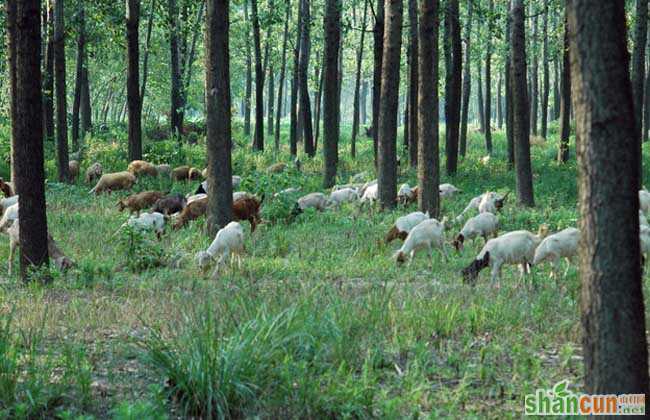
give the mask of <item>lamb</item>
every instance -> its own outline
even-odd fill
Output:
[[[439,194],[441,198],[450,198],[457,193],[462,192],[462,191],[453,185],[448,183],[444,183],[439,185]]]
[[[446,219],[440,222],[435,219],[426,219],[417,225],[411,230],[402,246],[394,255],[398,264],[405,263],[408,254],[410,265],[416,252],[422,249],[428,249],[431,262],[432,260],[432,248],[434,247],[440,250],[445,260],[448,261],[448,256],[445,247],[445,238],[444,234]]]
[[[550,261],[552,266],[551,277],[556,278],[556,274],[561,258],[566,258],[570,264],[572,258],[577,254],[580,235],[579,229],[570,227],[544,238],[535,251],[532,265],[537,265],[545,261]]]
[[[0,199],[0,214],[4,214],[7,209],[18,202],[19,195],[15,195],[10,197]]]
[[[75,266],[75,262],[65,255],[51,235],[48,234],[48,250],[49,258],[54,261],[55,266],[61,271],[65,271]],[[10,248],[8,260],[8,275],[12,276],[13,266],[13,262],[16,248],[20,247],[19,234],[19,224],[17,220],[8,230],[10,241]]]
[[[399,217],[389,231],[385,239],[386,243],[389,243],[398,238],[402,240],[406,239],[410,231],[421,222],[429,218],[428,211],[426,214],[419,211],[416,211],[404,216]]]
[[[208,181],[206,180],[202,182],[201,183],[195,192],[195,194],[207,194],[208,188]],[[232,176],[232,186],[233,190],[237,188],[238,188],[241,183],[241,177],[239,176]]]
[[[6,198],[8,198],[14,196],[14,191],[13,187],[11,183],[5,182],[0,176],[0,189]]]
[[[127,208],[130,210],[130,213],[140,213],[140,211],[153,205],[159,200],[165,196],[164,192],[154,191],[145,191],[130,196],[124,199],[118,200],[118,209],[120,212]]]
[[[178,217],[173,225],[173,229],[179,229],[192,220],[195,220],[202,216],[206,214],[207,210],[208,199],[207,196],[191,201],[188,198],[188,202],[184,209],[181,211]]]
[[[68,164],[69,170],[69,176],[71,180],[75,180],[78,176],[80,171],[80,166],[79,161],[75,160],[71,160]]]
[[[127,171],[111,173],[102,175],[98,182],[93,189],[90,190],[89,194],[99,194],[103,192],[110,192],[114,190],[129,189],[136,183],[136,177],[131,173]]]
[[[496,237],[499,226],[499,220],[495,215],[489,212],[484,212],[468,220],[463,227],[452,243],[457,251],[462,251],[465,240],[471,240],[481,235],[487,243],[488,239],[488,236],[492,235]]]
[[[213,279],[217,275],[220,267],[226,258],[230,256],[232,263],[232,258],[237,257],[239,267],[241,270],[241,254],[245,253],[244,240],[244,230],[240,223],[236,222],[231,222],[221,229],[220,229],[209,247],[205,251],[201,251],[195,256],[200,270],[205,270],[212,259],[219,255],[219,259],[212,275]]]
[[[85,182],[87,183],[91,183],[96,181],[96,180],[100,179],[103,174],[103,168],[101,164],[97,162],[96,162],[87,168],[85,175]]]
[[[201,178],[201,173],[198,169],[185,165],[172,169],[172,179],[175,181],[182,181],[197,180]]]
[[[165,218],[163,214],[157,212],[149,213],[145,212],[140,214],[139,216],[132,216],[121,226],[128,226],[135,230],[143,232],[148,231],[154,231],[159,240],[164,232]]]
[[[0,232],[6,231],[14,222],[14,221],[18,219],[19,215],[19,204],[20,203],[16,202],[9,206],[4,213],[0,219]]]
[[[158,171],[155,165],[143,160],[135,160],[128,164],[127,171],[136,176],[147,175],[153,177],[158,177]]]
[[[308,208],[314,208],[320,211],[322,211],[326,209],[328,201],[326,196],[322,193],[318,192],[314,192],[306,195],[298,199],[291,213],[294,217],[298,215]]]
[[[171,177],[172,169],[170,165],[168,164],[158,164],[160,165],[155,165],[155,167],[160,177],[164,176],[168,178],[170,178]]]
[[[487,266],[491,266],[491,281],[497,283],[501,276],[501,269],[503,264],[519,264],[521,276],[529,271],[529,266],[533,261],[536,248],[546,236],[549,228],[545,225],[541,225],[537,235],[525,230],[521,230],[509,232],[496,238],[490,239],[484,246],[472,263],[461,271],[465,282],[474,283],[480,271]]]
[[[359,196],[356,188],[344,188],[331,192],[329,199],[329,206],[339,207],[342,203],[355,201],[359,199]]]
[[[175,213],[182,211],[187,204],[187,199],[181,194],[170,194],[157,200],[154,204],[150,211],[153,212],[158,212],[164,215],[168,216]]]

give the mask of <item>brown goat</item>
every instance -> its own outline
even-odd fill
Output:
[[[69,176],[71,180],[75,180],[79,175],[80,169],[80,165],[78,161],[76,160],[72,160],[68,162],[69,170]]]
[[[185,165],[173,169],[172,174],[172,180],[177,181],[198,180],[202,177],[201,173],[198,169]]]
[[[162,192],[156,191],[145,191],[130,196],[124,199],[118,200],[118,210],[122,211],[127,207],[131,213],[138,213],[142,210],[150,207],[154,204],[160,199],[166,195]]]
[[[168,216],[175,213],[182,211],[187,204],[187,199],[181,194],[170,194],[156,201],[154,205],[151,209],[152,212],[158,212],[164,215]]]
[[[259,200],[255,197],[249,196],[245,196],[233,202],[233,213],[234,219],[238,221],[245,220],[249,221],[251,225],[251,232],[255,231],[257,224],[259,224],[261,220],[259,213],[262,202],[263,202],[264,196]]]
[[[287,164],[283,162],[279,162],[272,165],[267,168],[267,172],[272,173],[279,173],[283,172],[286,168]]]
[[[158,176],[158,171],[156,166],[146,161],[140,160],[133,160],[128,166],[126,170],[136,176],[145,175],[156,177]]]
[[[95,187],[90,190],[90,194],[98,194],[104,192],[110,192],[114,190],[129,189],[136,183],[136,177],[132,173],[124,171],[125,172],[110,173],[102,175]]]
[[[205,197],[191,202],[183,209],[173,225],[173,229],[179,229],[181,228],[190,221],[195,220],[207,213],[208,198]]]
[[[103,173],[103,169],[102,165],[98,162],[96,162],[87,168],[85,175],[85,181],[86,183],[90,183],[94,182],[99,179],[102,175]]]
[[[0,180],[0,190],[4,195],[6,197],[10,197],[14,195],[14,192],[12,187],[10,183],[5,182],[1,177]]]

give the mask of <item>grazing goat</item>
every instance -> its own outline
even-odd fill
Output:
[[[130,213],[138,213],[142,210],[150,207],[166,195],[162,192],[156,191],[145,191],[130,196],[124,199],[118,200],[118,209],[120,212],[127,208],[130,210]]]
[[[397,202],[404,205],[408,204],[413,201],[412,200],[413,195],[414,197],[413,189],[407,183],[403,183],[405,184],[402,184],[397,194]]]
[[[93,189],[90,190],[89,194],[99,194],[103,192],[110,192],[115,190],[130,189],[136,182],[136,177],[132,173],[125,171],[122,172],[103,174]]]
[[[432,252],[434,247],[440,250],[445,260],[448,261],[448,256],[445,247],[445,236],[444,234],[446,219],[440,222],[435,219],[426,219],[411,229],[402,246],[394,255],[398,264],[402,264],[406,261],[407,255],[411,264],[416,252],[423,249],[428,249],[430,259],[432,264]]]
[[[14,196],[14,190],[11,184],[7,182],[5,182],[1,177],[0,179],[0,189],[6,198],[8,198]]]
[[[462,274],[465,282],[473,284],[476,280],[480,271],[487,266],[491,266],[491,278],[492,282],[498,282],[501,276],[501,269],[503,264],[519,264],[522,278],[524,274],[529,272],[529,265],[533,262],[535,250],[548,233],[548,228],[545,224],[540,227],[537,235],[525,230],[513,231],[489,240],[483,247],[471,264],[462,270]]]
[[[208,182],[206,179],[205,181],[201,182],[198,187],[194,194],[207,194],[208,188]],[[237,189],[241,183],[241,177],[239,176],[232,176],[232,186],[233,190]]]
[[[493,214],[489,212],[484,212],[468,220],[463,227],[452,243],[454,247],[457,251],[461,251],[463,248],[465,240],[471,240],[481,235],[487,243],[489,235],[496,236],[499,226],[498,218]]]
[[[363,193],[360,201],[363,203],[369,202],[371,203],[375,202],[378,198],[378,185],[376,182],[375,184],[369,185],[365,190]]]
[[[172,214],[180,212],[187,204],[187,199],[181,194],[170,194],[157,200],[154,204],[150,211],[153,212],[158,212],[164,215],[168,216]]]
[[[172,169],[172,179],[175,181],[182,181],[197,180],[202,177],[201,173],[198,169],[185,165]]]
[[[639,210],[639,225],[642,226],[649,226],[648,220],[642,210]]]
[[[85,181],[86,183],[90,183],[95,182],[95,181],[100,179],[103,174],[103,168],[101,164],[97,162],[94,163],[88,167],[85,174]]]
[[[159,177],[165,176],[169,178],[171,177],[172,167],[168,164],[160,164],[155,166],[158,173]]]
[[[462,191],[453,185],[448,183],[444,183],[439,185],[439,194],[441,198],[450,198],[452,197],[457,193],[463,192]]]
[[[264,195],[258,200],[255,196],[246,195],[233,201],[233,215],[236,220],[247,220],[251,225],[251,233],[255,231],[257,225],[262,221],[259,212],[264,199]]]
[[[20,203],[16,202],[9,206],[4,212],[0,221],[0,232],[4,232],[18,219],[19,215],[19,204]]]
[[[276,198],[282,196],[282,195],[293,194],[301,191],[302,188],[301,187],[295,188],[296,187],[292,187],[285,189],[278,192],[273,195],[273,198]]]
[[[650,192],[644,189],[638,191],[639,199],[639,205],[641,210],[646,214],[650,213]]]
[[[223,228],[219,230],[210,246],[204,251],[197,253],[196,258],[198,265],[201,270],[205,270],[214,258],[219,254],[219,259],[212,275],[212,279],[217,275],[220,267],[230,255],[232,263],[232,258],[237,257],[239,267],[241,270],[241,254],[245,253],[244,240],[244,230],[240,223],[236,222],[231,222]]]
[[[165,222],[165,218],[163,214],[157,212],[149,213],[145,212],[140,214],[139,216],[130,216],[128,220],[121,226],[128,226],[135,230],[143,232],[150,231],[154,231],[159,240],[164,232]]]
[[[323,193],[317,192],[313,192],[302,197],[298,199],[291,213],[295,217],[303,212],[308,208],[314,208],[320,211],[322,211],[326,209],[328,201],[327,197]]]
[[[426,214],[419,211],[416,211],[404,216],[399,217],[388,232],[385,239],[386,243],[389,243],[396,239],[405,240],[412,229],[423,221],[429,219],[428,211]]]
[[[356,188],[343,188],[332,192],[329,197],[329,206],[339,207],[342,203],[356,201],[360,198],[359,197],[358,192]]]
[[[377,181],[379,180],[375,179],[374,180],[367,182],[360,188],[358,192],[361,197],[364,195],[366,190],[373,185],[375,185],[379,182]]]
[[[158,177],[158,171],[156,166],[146,161],[140,160],[135,160],[130,162],[126,170],[136,176],[145,175],[153,177]]]
[[[19,198],[18,194],[13,196],[0,199],[0,215],[4,214],[5,211],[10,207],[17,203],[18,203],[18,198]]]
[[[457,223],[461,221],[465,213],[475,209],[479,211],[479,213],[488,212],[495,214],[503,207],[505,200],[509,193],[509,191],[504,197],[500,197],[496,192],[487,192],[471,199],[469,203],[466,207],[456,218]]]
[[[79,161],[75,160],[71,160],[68,164],[69,170],[69,176],[70,180],[75,180],[79,175],[80,170],[80,166]]]
[[[273,173],[275,174],[283,172],[286,168],[287,164],[283,162],[279,162],[274,164],[273,164],[267,168],[267,172],[269,173]]]
[[[552,266],[551,277],[556,278],[561,258],[566,258],[570,265],[572,258],[577,254],[580,235],[579,229],[570,227],[544,238],[540,244],[536,248],[532,265],[537,265],[545,261],[550,261]]]
[[[60,271],[65,271],[75,266],[74,261],[65,255],[51,235],[48,234],[48,251],[49,257]],[[17,220],[7,231],[10,239],[10,248],[8,260],[8,275],[12,276],[13,266],[13,262],[16,248],[20,247],[19,234],[19,224]]]
[[[188,203],[180,213],[178,217],[173,225],[173,229],[179,229],[190,221],[195,220],[202,216],[206,214],[207,210],[208,198],[205,196],[192,201],[188,199]]]

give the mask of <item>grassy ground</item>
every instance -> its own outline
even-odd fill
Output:
[[[575,266],[558,285],[548,279],[549,268],[535,268],[534,287],[520,282],[515,267],[506,267],[500,290],[493,288],[485,271],[474,288],[462,284],[459,272],[481,248],[481,241],[469,245],[446,264],[438,253],[431,264],[423,253],[408,267],[397,267],[391,256],[399,244],[386,245],[381,240],[396,217],[415,209],[399,208],[393,212],[361,211],[354,205],[323,213],[308,212],[289,224],[284,220],[292,203],[266,201],[263,216],[271,221],[246,238],[247,251],[242,270],[227,270],[214,282],[194,268],[193,255],[210,244],[201,219],[180,232],[167,232],[161,243],[117,230],[127,217],[116,210],[118,196],[89,197],[89,186],[48,183],[47,196],[49,224],[53,235],[78,263],[77,270],[55,277],[53,284],[24,286],[14,278],[4,278],[0,290],[0,417],[174,418],[195,415],[206,417],[401,417],[510,418],[521,416],[524,394],[566,378],[580,386],[579,288]],[[576,165],[557,166],[555,140],[532,146],[537,208],[520,209],[510,200],[501,216],[502,230],[535,229],[544,221],[554,230],[576,225]],[[471,134],[470,155],[460,164],[459,176],[441,178],[460,187],[464,193],[443,203],[443,215],[456,216],[472,197],[489,189],[503,192],[516,189],[513,172],[507,169],[504,134],[495,133],[496,150],[487,164],[479,162],[484,150],[481,135]],[[244,176],[243,190],[270,193],[299,184],[305,192],[320,190],[321,157],[312,162],[303,159],[304,171],[268,176],[263,169],[277,160],[290,161],[286,152],[251,155],[243,141],[234,153],[235,173]],[[117,132],[89,144],[87,163],[97,159],[114,171],[126,167],[123,134]],[[147,144],[148,160],[191,163],[203,168],[203,146],[185,147],[180,154],[172,142]],[[341,157],[341,182],[364,170],[372,179],[371,143],[364,138],[358,162]],[[157,188],[188,192],[194,185],[140,182],[137,189]],[[402,167],[400,182],[415,183],[415,172]],[[0,247],[0,270],[6,270],[7,247]],[[348,156],[348,142],[343,143],[341,155]],[[448,230],[448,239],[461,227],[457,225]],[[52,160],[47,165],[49,175],[54,171]]]

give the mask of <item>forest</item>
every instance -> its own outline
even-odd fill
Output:
[[[648,0],[4,0],[0,18],[0,419],[442,418],[516,418],[531,415],[645,415],[645,396],[650,394],[646,303],[650,236],[650,156],[646,146],[650,131],[650,41],[648,34]]]

